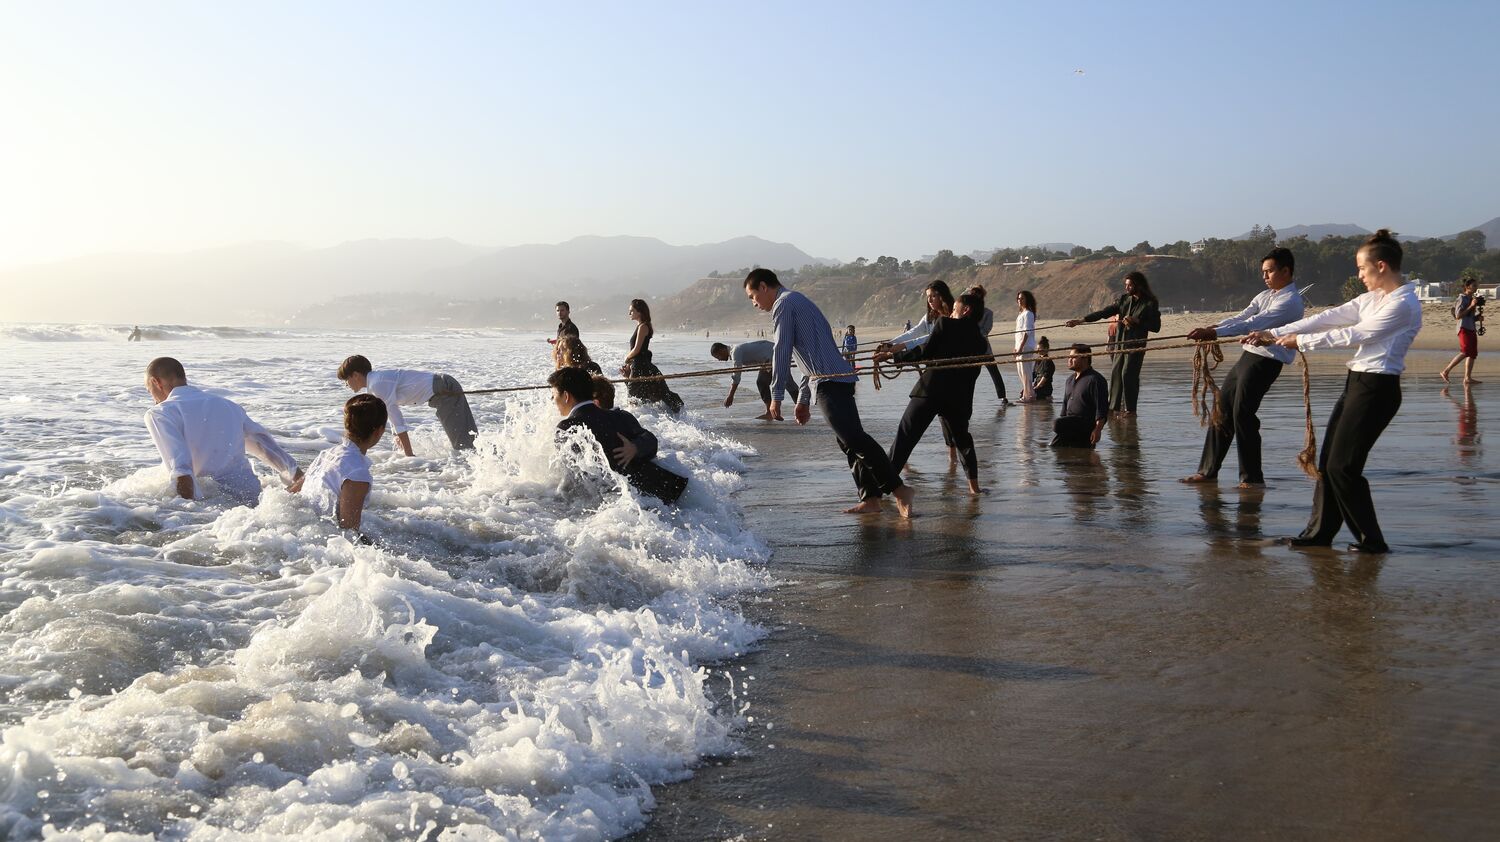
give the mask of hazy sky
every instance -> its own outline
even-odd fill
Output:
[[[1500,3],[1031,3],[642,3],[38,2],[5,1],[0,17],[0,266],[106,251],[176,251],[266,238],[322,245],[366,237],[450,237],[484,246],[558,241],[582,234],[650,234],[681,245],[751,234],[794,243],[816,256],[845,258],[1066,240],[1097,246],[1239,233],[1254,223],[1352,222],[1421,234],[1446,234],[1500,215],[1500,118],[1494,50]]]

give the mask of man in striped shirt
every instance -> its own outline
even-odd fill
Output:
[[[862,501],[845,512],[861,514],[882,511],[881,497],[888,494],[895,499],[901,517],[910,518],[914,491],[903,483],[885,451],[863,430],[855,398],[856,377],[852,364],[843,357],[833,340],[830,324],[817,306],[801,294],[784,288],[773,271],[761,268],[750,271],[743,284],[748,298],[757,308],[771,313],[774,338],[772,397],[768,410],[773,419],[782,420],[781,403],[791,382],[791,360],[794,352],[803,371],[807,373],[796,396],[795,420],[802,426],[809,422],[812,390],[816,388],[819,410],[836,436],[840,449],[845,453]]]

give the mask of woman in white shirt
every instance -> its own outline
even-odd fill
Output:
[[[1318,462],[1319,473],[1310,520],[1300,536],[1284,541],[1294,547],[1327,547],[1346,522],[1357,541],[1348,548],[1363,553],[1384,553],[1389,551],[1379,526],[1363,468],[1378,437],[1394,417],[1401,403],[1400,379],[1405,355],[1422,324],[1421,306],[1412,287],[1401,278],[1402,248],[1387,229],[1381,229],[1357,251],[1357,273],[1368,291],[1349,302],[1279,328],[1250,333],[1245,342],[1260,345],[1276,344],[1301,351],[1357,346],[1343,392],[1330,416]]]
[[[344,408],[345,440],[338,445],[320,453],[309,468],[301,493],[309,498],[322,515],[333,517],[341,528],[358,530],[361,526],[363,509],[372,485],[371,463],[366,452],[382,438],[388,419],[388,411],[385,403],[375,395],[361,394],[348,399]]]
[[[1017,296],[1017,303],[1019,311],[1015,324],[1015,350],[1018,356],[1016,366],[1022,385],[1021,402],[1034,402],[1036,397],[1032,387],[1032,362],[1021,359],[1034,353],[1036,346],[1036,336],[1035,331],[1037,303],[1032,291],[1022,289]]]

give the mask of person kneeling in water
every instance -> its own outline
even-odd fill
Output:
[[[321,515],[332,515],[341,528],[359,530],[362,522],[362,512],[372,485],[371,461],[366,454],[383,436],[388,419],[388,411],[384,402],[374,395],[360,394],[349,399],[344,406],[345,437],[342,443],[319,454],[309,468],[301,493],[310,499]]]
[[[663,468],[654,461],[658,446],[657,438],[642,427],[634,416],[622,409],[603,409],[595,402],[595,384],[588,372],[575,368],[562,368],[553,372],[547,380],[553,391],[554,404],[563,419],[556,425],[559,432],[581,426],[586,427],[603,449],[612,470],[622,475],[641,492],[655,496],[668,503],[674,503],[684,491],[689,480]]]

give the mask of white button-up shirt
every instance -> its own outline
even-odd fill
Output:
[[[366,391],[382,400],[386,404],[389,424],[396,434],[408,432],[410,428],[399,408],[403,405],[416,405],[428,403],[434,395],[433,383],[434,375],[429,372],[400,369],[370,371],[366,379]]]
[[[211,478],[226,492],[243,501],[253,503],[259,499],[261,485],[246,457],[247,452],[277,470],[285,481],[291,482],[297,469],[296,461],[277,444],[268,431],[252,420],[238,404],[190,385],[175,387],[165,400],[145,412],[145,423],[172,479],[186,476]]]
[[[1266,289],[1253,298],[1251,303],[1237,315],[1225,319],[1215,326],[1215,330],[1220,339],[1246,335],[1254,331],[1269,330],[1287,325],[1304,317],[1305,305],[1296,283],[1291,283],[1279,290]],[[1267,346],[1245,346],[1246,351],[1290,364],[1295,358],[1295,351],[1274,344]]]
[[[1405,283],[1390,293],[1380,291],[1368,292],[1346,303],[1271,331],[1272,336],[1297,335],[1298,348],[1303,351],[1354,346],[1358,346],[1354,356],[1346,365],[1353,371],[1366,373],[1399,374],[1404,370],[1404,357],[1422,325],[1421,305],[1411,284]]]

